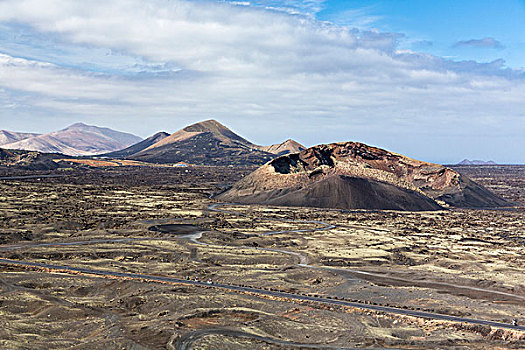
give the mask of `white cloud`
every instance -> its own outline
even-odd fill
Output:
[[[499,48],[503,48],[503,45],[499,41],[495,39],[490,37],[485,37],[487,38],[479,39],[474,39],[459,41],[453,46],[463,48],[467,47],[474,48],[487,48],[492,49]]]
[[[414,134],[421,144],[418,149],[425,150],[423,134],[428,130],[441,135],[478,134],[486,132],[505,134],[508,130],[524,132],[525,84],[522,72],[506,69],[500,60],[485,65],[474,62],[456,62],[414,52],[396,50],[399,34],[355,30],[316,21],[312,17],[267,10],[260,7],[211,2],[115,0],[94,0],[87,2],[60,0],[5,0],[0,3],[0,22],[31,26],[35,32],[56,37],[59,44],[75,48],[75,58],[65,55],[54,64],[39,62],[47,57],[19,58],[28,56],[23,52],[0,55],[0,99],[23,103],[24,110],[46,111],[49,115],[62,114],[123,121],[128,120],[131,131],[144,133],[173,128],[169,122],[178,127],[189,121],[215,116],[232,125],[248,137],[260,142],[275,142],[284,137],[295,136],[308,143],[359,138],[389,145],[388,139],[397,132]],[[132,69],[97,56],[112,51],[118,52],[126,62],[138,62]],[[305,12],[322,7],[323,1],[310,1]],[[108,71],[93,72],[89,66],[94,60],[99,68],[107,64]],[[77,54],[92,51],[84,68]],[[435,156],[435,149],[429,145],[421,156]],[[293,132],[275,126],[283,123],[293,126]],[[134,74],[143,71],[159,71],[166,74]],[[148,118],[147,131],[140,121]],[[17,101],[24,94],[32,97]],[[42,52],[28,49],[31,54]]]

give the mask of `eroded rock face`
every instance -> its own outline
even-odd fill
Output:
[[[378,148],[355,142],[348,142],[315,146],[298,153],[282,156],[269,162],[233,186],[233,188],[219,196],[221,200],[252,203],[343,208],[422,210],[440,209],[440,204],[461,207],[493,207],[509,205],[506,201],[457,172],[444,166],[420,161]]]

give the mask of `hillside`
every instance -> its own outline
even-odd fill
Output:
[[[215,120],[207,120],[186,127],[165,138],[140,152],[129,157],[131,159],[148,162],[161,163],[172,163],[183,162],[200,165],[260,165],[274,158],[273,154],[259,150],[259,146],[253,144],[235,133]]]
[[[113,158],[125,158],[131,156],[140,152],[155,144],[164,139],[170,136],[167,132],[159,132],[140,142],[121,150],[104,154],[101,155]]]
[[[312,147],[299,153],[282,156],[266,164],[234,185],[231,189],[218,196],[219,200],[245,203],[340,208],[419,210],[440,209],[439,204],[461,207],[495,207],[509,205],[506,201],[464,176],[453,170],[440,165],[414,160],[396,153],[354,142],[345,142]]]
[[[141,141],[140,137],[106,128],[86,125],[82,123],[76,123],[62,130],[45,134],[15,142],[1,146],[6,149],[18,149],[43,152],[48,153],[60,153],[75,156],[79,156],[92,155],[119,150]]]
[[[11,143],[17,142],[26,139],[32,138],[40,135],[41,134],[15,132],[4,130],[0,130],[0,146]]]
[[[279,144],[276,144],[268,146],[260,146],[259,149],[266,152],[274,154],[279,156],[291,153],[296,153],[302,151],[307,148],[292,139],[289,139]]]

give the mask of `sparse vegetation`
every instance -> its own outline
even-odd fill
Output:
[[[205,211],[213,201],[209,196],[251,172],[253,168],[209,167],[117,167],[76,169],[67,172],[67,176],[0,181],[0,219],[2,246],[104,239],[141,239],[134,241],[58,247],[54,245],[2,251],[2,258],[43,262],[116,271],[200,279],[336,297],[448,314],[509,322],[515,317],[524,322],[525,290],[522,279],[525,211],[522,207],[511,211],[456,210],[431,212],[351,211],[231,205],[223,208],[234,213]],[[328,344],[341,347],[447,348],[464,347],[482,349],[524,347],[522,335],[480,327],[460,327],[456,324],[420,320],[349,309],[328,308],[314,304],[299,304],[201,288],[38,272],[2,266],[0,305],[0,345],[5,349],[46,348],[133,348],[163,349],[175,346],[195,332],[211,329],[235,330],[296,343]],[[525,169],[499,167],[498,171],[480,172],[470,176],[510,199],[525,202],[518,189],[525,187]],[[220,336],[202,336],[195,345],[211,348],[227,344],[231,348],[271,348],[279,345],[226,333]],[[153,225],[186,224],[174,227],[192,231],[193,227],[204,231],[201,241],[215,246],[203,246],[175,237],[175,233],[150,230]],[[307,255],[309,264],[372,273],[367,276],[359,273],[301,267],[293,256],[260,248],[282,249]],[[307,229],[313,224],[294,220],[315,220],[335,224],[335,230],[313,232],[285,232],[268,236],[265,232]],[[18,169],[16,175],[35,175],[33,171]],[[13,169],[3,169],[1,176],[13,174]]]

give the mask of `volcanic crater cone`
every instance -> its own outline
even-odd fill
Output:
[[[260,150],[260,146],[253,144],[235,133],[215,120],[207,120],[186,127],[182,129],[137,153],[128,158],[131,159],[148,162],[159,163],[170,163],[183,162],[201,165],[260,165],[275,157],[274,154]]]
[[[468,178],[453,170],[440,165],[420,161],[378,148],[355,142],[346,142],[315,146],[300,152],[279,157],[267,163],[237,183],[229,190],[217,196],[219,200],[239,203],[355,209],[406,210],[414,211],[427,210],[438,210],[445,206],[482,208],[508,206],[509,203]]]

